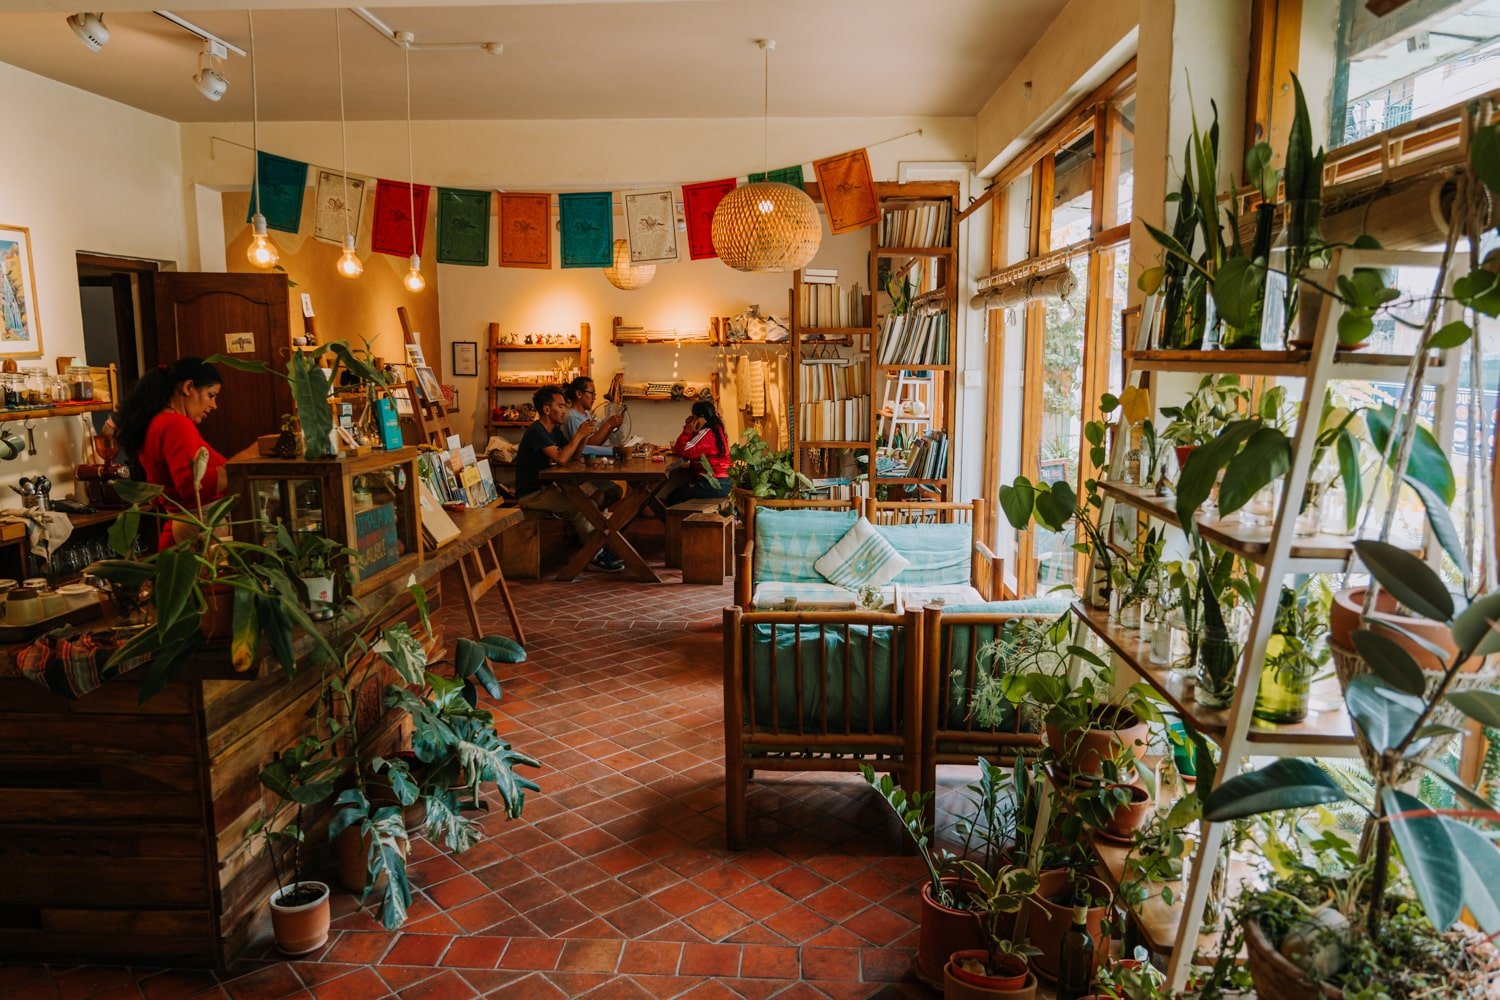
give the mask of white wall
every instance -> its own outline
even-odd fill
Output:
[[[445,186],[521,190],[623,190],[740,176],[767,163],[773,168],[867,146],[876,180],[896,180],[903,161],[973,161],[974,119],[780,119],[771,121],[769,155],[763,153],[760,123],[752,119],[416,122],[416,181]],[[504,332],[572,332],[581,321],[590,323],[595,347],[593,375],[606,381],[621,364],[622,354],[608,343],[612,316],[651,328],[703,329],[712,315],[734,315],[753,302],[780,316],[786,314],[791,275],[744,275],[715,260],[689,262],[684,241],[681,263],[660,266],[652,284],[628,294],[612,288],[597,269],[559,269],[544,271],[497,268],[492,222],[490,268],[438,267],[444,377],[458,385],[468,425],[458,421],[466,440],[482,432],[484,379],[453,379],[448,375],[453,341],[485,341],[489,322],[499,322]],[[186,184],[218,190],[245,187],[251,168],[249,125],[184,124],[181,129]],[[399,179],[407,177],[405,122],[349,123],[350,173]],[[260,125],[263,149],[335,169],[340,158],[338,126],[316,122],[279,122]],[[867,283],[868,230],[826,241],[813,265],[838,267],[841,283]],[[674,438],[686,413],[682,405],[645,403],[632,407],[633,430],[652,441]],[[672,350],[659,348],[625,347],[622,358],[630,381],[671,376]],[[678,365],[683,381],[706,379],[716,353],[703,348],[684,348]],[[400,342],[394,314],[388,328],[360,333]],[[505,365],[517,367],[531,355],[511,355]],[[919,128],[924,133],[886,141]]]
[[[80,251],[171,261],[189,269],[197,263],[188,250],[178,126],[172,122],[0,63],[0,94],[5,94],[5,155],[0,158],[0,224],[29,227],[44,357],[19,363],[55,371],[54,357],[84,355],[82,312],[75,254]],[[39,456],[0,464],[0,494],[13,496],[4,486],[22,475],[46,472],[55,479],[82,459],[83,433],[76,419],[54,418],[36,423]]]

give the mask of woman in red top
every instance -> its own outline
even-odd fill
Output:
[[[224,457],[205,442],[197,427],[216,407],[222,381],[216,367],[196,357],[187,357],[149,371],[139,380],[122,408],[119,433],[123,448],[131,456],[135,477],[163,487],[166,497],[190,511],[221,497],[229,490]],[[195,459],[200,449],[206,449],[209,463],[195,491]],[[167,522],[160,533],[159,548],[172,545],[175,522]]]
[[[701,400],[694,403],[689,417],[672,450],[674,454],[686,460],[701,472],[702,468],[701,459],[707,459],[717,483],[705,473],[671,493],[666,500],[668,506],[688,500],[726,497],[730,491],[728,472],[731,462],[725,429],[713,403],[707,400]]]

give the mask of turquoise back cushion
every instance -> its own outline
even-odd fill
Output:
[[[845,535],[857,520],[858,512],[840,510],[756,508],[754,521],[755,529],[753,566],[754,582],[822,583],[826,580],[814,567],[814,562]]]
[[[980,655],[980,650],[999,636],[1004,622],[952,625],[945,629],[945,642],[949,647],[948,669],[952,678],[947,706],[940,706],[938,725],[943,728],[960,729],[970,728],[968,709],[970,695],[969,682],[971,672],[1005,670],[1003,661],[997,665],[992,658]],[[1051,596],[1018,600],[989,602],[980,604],[944,607],[944,617],[953,614],[978,614],[1035,615],[1050,621],[1069,609],[1071,597]],[[998,723],[997,730],[1008,731],[1012,727],[1014,712],[1011,708]]]
[[[899,728],[902,686],[905,669],[901,630],[886,626],[756,625],[746,631],[750,646],[747,657],[745,720],[749,725],[796,732],[800,728],[808,733],[891,733]]]
[[[966,524],[919,523],[902,525],[878,525],[877,530],[910,564],[896,579],[895,583],[910,586],[967,585],[970,581],[970,560],[973,536],[971,527]]]

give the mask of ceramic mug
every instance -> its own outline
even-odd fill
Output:
[[[43,618],[42,601],[35,590],[23,587],[11,591],[6,602],[5,618],[8,625],[27,625],[36,623]]]
[[[8,429],[0,433],[0,459],[7,460],[12,460],[18,457],[26,448],[25,440],[13,431]]]

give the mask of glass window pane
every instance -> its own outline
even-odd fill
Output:
[[[1133,95],[1112,108],[1110,157],[1106,175],[1112,187],[1112,199],[1105,214],[1104,224],[1108,228],[1131,221],[1133,211],[1133,184],[1136,100]]]
[[[1094,150],[1092,130],[1057,152],[1055,159],[1053,182],[1053,199],[1049,249],[1061,248],[1088,240],[1091,235],[1092,218]]]
[[[1338,31],[1339,59],[1335,71],[1330,120],[1331,145],[1336,147],[1379,132],[1495,88],[1500,67],[1500,0],[1428,0],[1406,5],[1380,18],[1370,12],[1363,3],[1344,4]]]
[[[1038,477],[1041,482],[1065,481],[1078,486],[1085,328],[1085,305],[1088,300],[1088,256],[1077,256],[1068,264],[1079,284],[1070,301],[1046,300],[1043,330],[1043,401],[1041,419],[1041,443]],[[1037,589],[1038,594],[1060,585],[1073,585],[1076,567],[1073,532],[1053,533],[1035,527],[1034,552],[1038,572]]]

